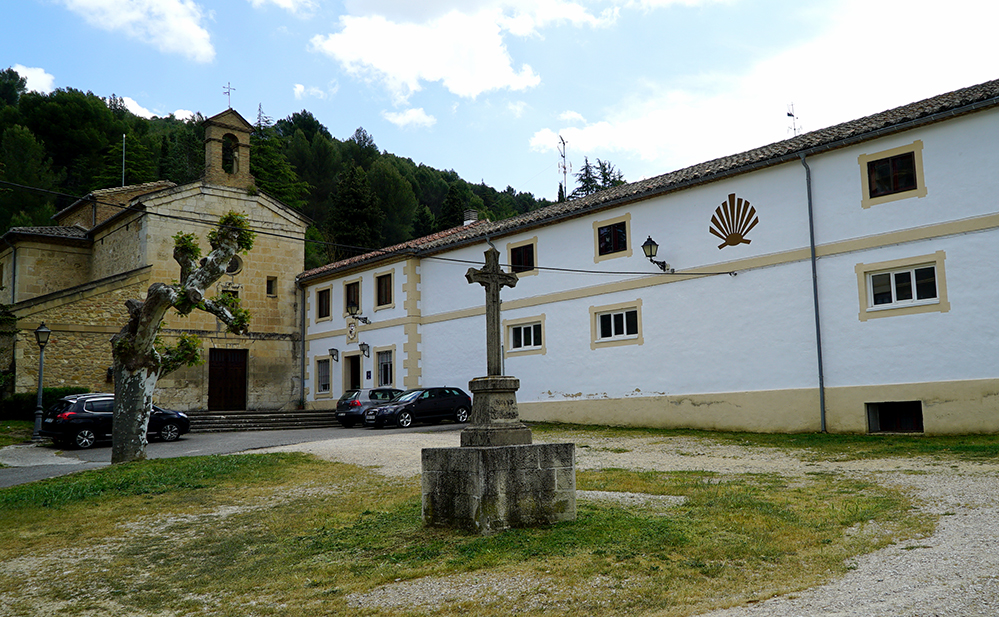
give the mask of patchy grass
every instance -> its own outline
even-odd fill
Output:
[[[896,434],[860,435],[817,433],[785,434],[748,433],[619,427],[603,427],[541,423],[531,425],[533,432],[540,437],[550,435],[571,440],[574,435],[595,437],[650,438],[685,438],[706,439],[720,443],[750,447],[769,447],[800,452],[803,458],[814,460],[842,460],[923,457],[932,457],[940,460],[975,461],[999,460],[999,435],[977,435],[931,436]]]
[[[291,453],[143,461],[0,490],[0,612],[16,616],[62,611],[67,614],[148,615],[451,615],[612,615],[639,614],[688,615],[805,588],[843,573],[851,557],[882,547],[893,540],[929,534],[934,521],[916,517],[906,497],[893,489],[832,474],[816,474],[790,479],[774,475],[719,475],[700,472],[638,472],[616,469],[578,472],[578,489],[685,496],[685,504],[665,510],[580,501],[577,520],[544,528],[512,530],[489,537],[422,527],[419,479],[391,479],[357,467]],[[357,596],[387,585],[447,580],[465,576],[477,580],[520,581],[523,589],[499,598],[445,602],[436,607],[358,605]]]
[[[26,443],[30,443],[34,428],[33,422],[11,420],[0,422],[0,448],[8,446]]]

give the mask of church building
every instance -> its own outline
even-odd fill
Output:
[[[918,432],[940,434],[999,431],[999,287],[985,283],[999,258],[999,81],[992,81],[496,222],[482,221],[307,271],[297,277],[305,292],[305,399],[308,407],[331,408],[344,390],[357,387],[467,386],[470,379],[486,375],[483,290],[464,279],[469,267],[481,268],[485,249],[495,245],[506,270],[518,274],[517,286],[501,290],[505,375],[518,377],[520,418],[538,421],[771,432],[828,431],[838,433]]]
[[[0,263],[0,301],[8,304],[17,318],[18,334],[3,348],[15,372],[15,390],[33,392],[37,388],[39,349],[31,332],[43,322],[53,332],[45,350],[44,381],[46,387],[77,386],[99,392],[112,390],[110,339],[127,323],[126,299],[143,299],[150,283],[178,281],[181,269],[173,258],[174,235],[180,232],[196,233],[204,254],[211,250],[207,237],[221,216],[231,210],[245,214],[252,229],[259,232],[251,252],[234,257],[214,293],[237,295],[251,314],[250,334],[242,336],[231,335],[214,316],[197,310],[186,318],[167,313],[161,335],[166,344],[183,332],[197,334],[202,340],[205,365],[178,370],[159,379],[155,399],[156,404],[183,411],[195,410],[294,409],[301,401],[301,306],[294,276],[304,265],[304,237],[309,221],[301,214],[258,190],[249,171],[251,124],[231,108],[205,121],[206,170],[201,180],[184,185],[158,182],[95,191],[54,215],[55,226],[13,228],[4,235]]]

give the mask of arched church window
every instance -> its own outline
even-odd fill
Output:
[[[225,172],[231,174],[237,173],[238,169],[238,139],[232,134],[226,134],[222,140],[222,167]]]

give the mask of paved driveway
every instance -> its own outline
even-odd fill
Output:
[[[208,433],[195,433],[182,436],[179,441],[168,443],[153,441],[147,447],[147,457],[152,458],[164,458],[234,453],[249,450],[340,439],[363,439],[375,435],[386,435],[409,431],[459,431],[464,425],[448,424],[433,426],[421,426],[408,429],[383,429],[379,430],[360,428],[346,429],[339,427],[316,429]],[[48,441],[41,444],[16,445],[0,449],[0,464],[8,466],[0,469],[0,488],[102,467],[111,464],[111,444],[102,444],[87,450],[62,450]]]

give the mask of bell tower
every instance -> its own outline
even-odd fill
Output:
[[[248,189],[254,185],[254,180],[250,173],[250,134],[253,128],[237,111],[230,109],[205,120],[203,124],[205,128],[205,146],[206,164],[203,178],[206,183],[244,189]]]

